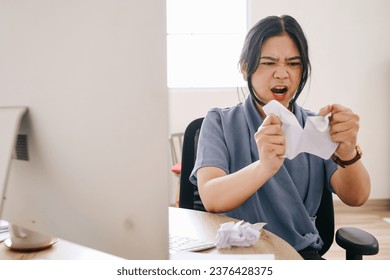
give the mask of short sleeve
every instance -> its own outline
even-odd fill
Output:
[[[211,166],[220,168],[228,174],[229,172],[229,157],[228,150],[226,145],[220,111],[216,108],[210,110],[207,114],[203,122],[200,132],[198,143],[196,159],[195,163],[194,168],[190,176],[190,180],[193,184],[197,185],[197,170],[202,167]]]
[[[324,161],[325,167],[325,174],[327,181],[328,184],[327,185],[330,191],[334,193],[334,190],[330,180],[335,171],[338,169],[338,165],[331,159],[329,159]]]

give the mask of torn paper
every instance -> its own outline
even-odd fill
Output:
[[[289,110],[276,100],[273,100],[263,107],[263,109],[267,116],[274,113],[281,121],[286,144],[286,158],[292,159],[300,153],[304,152],[319,156],[324,159],[329,159],[337,148],[338,144],[332,141],[329,132],[329,120],[327,117],[319,116],[308,116],[303,130],[294,114],[289,111]]]

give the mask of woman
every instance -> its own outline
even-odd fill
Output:
[[[291,160],[284,158],[286,148],[280,120],[274,115],[266,116],[262,107],[272,100],[277,100],[292,112],[303,127],[307,117],[315,114],[300,107],[296,102],[310,74],[310,65],[307,42],[302,29],[295,19],[290,16],[272,16],[259,21],[247,34],[240,60],[241,69],[251,94],[243,103],[230,108],[210,110],[204,120],[199,140],[197,158],[191,179],[198,187],[203,204],[208,211],[221,213],[253,223],[266,222],[266,228],[286,240],[306,259],[322,259],[317,251],[324,245],[315,226],[315,214],[320,204],[322,188],[328,188],[338,195],[342,201],[351,206],[361,205],[368,199],[370,192],[370,178],[360,159],[361,154],[357,144],[357,137],[359,126],[359,117],[349,109],[337,104],[328,105],[319,110],[322,116],[330,115],[330,129],[331,139],[339,145],[332,159],[325,160],[312,154],[302,153]]]

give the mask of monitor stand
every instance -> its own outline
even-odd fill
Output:
[[[10,165],[16,141],[21,125],[23,118],[27,112],[27,107],[0,107],[0,187],[0,218],[2,215],[3,205],[5,198],[5,192]],[[10,239],[6,240],[5,243],[9,248],[17,250],[19,249],[28,250],[44,249],[51,246],[57,240],[48,236],[30,231],[14,225],[10,225]]]
[[[57,242],[58,239],[48,235],[32,231],[25,228],[21,227],[11,224],[10,227],[10,237],[4,241],[5,246],[12,250],[24,252],[38,251],[46,249],[50,247]]]

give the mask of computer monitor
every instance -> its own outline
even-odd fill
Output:
[[[168,205],[169,157],[168,134],[168,99],[166,83],[166,18],[165,1],[155,1],[152,6],[148,1],[139,0],[123,1],[118,0],[52,1],[2,1],[0,12],[0,133],[2,140],[0,150],[8,152],[7,139],[15,138],[10,127],[18,127],[20,122],[19,140],[25,141],[25,160],[0,158],[0,169],[4,170],[0,183],[0,218],[22,227],[79,244],[128,259],[168,259]],[[27,108],[27,113],[19,112],[19,117],[8,117],[9,107]]]

